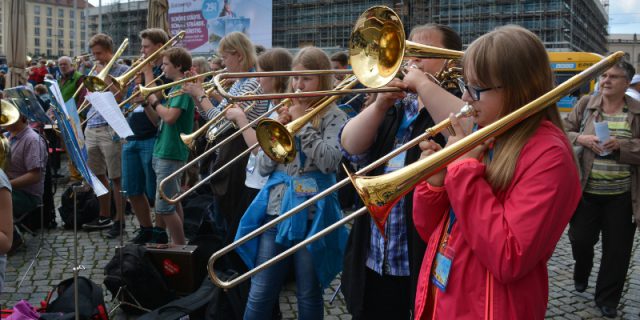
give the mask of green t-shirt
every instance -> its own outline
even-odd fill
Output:
[[[178,119],[174,124],[170,125],[162,121],[160,127],[159,133],[154,146],[153,156],[157,158],[184,161],[188,159],[189,150],[185,144],[180,140],[180,133],[190,134],[193,129],[195,107],[193,99],[187,94],[181,94],[181,95],[171,98],[165,106],[169,108],[179,108],[183,110]],[[170,92],[180,90],[182,86],[177,86]]]
[[[80,83],[79,80],[82,76],[79,72],[75,71],[74,72],[71,78],[72,79],[67,80],[62,86],[60,86],[61,93],[65,102],[72,98],[73,95],[77,89],[77,87]]]

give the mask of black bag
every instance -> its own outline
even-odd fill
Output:
[[[105,306],[102,288],[92,281],[84,277],[78,276],[78,307],[80,319],[103,320],[108,320],[108,313]],[[75,316],[74,289],[74,278],[69,278],[61,282],[49,292],[45,301],[47,313],[63,313],[65,319],[71,315]]]
[[[176,320],[188,315],[190,319],[203,319],[205,310],[207,303],[213,299],[214,295],[219,295],[220,288],[215,286],[208,277],[206,277],[198,290],[189,295],[173,301],[142,316],[137,320]]]
[[[84,224],[92,221],[98,217],[99,213],[99,205],[98,200],[93,191],[90,189],[87,191],[79,191],[76,196],[77,200],[77,226],[80,227]],[[82,183],[76,183],[67,188],[61,196],[61,206],[57,209],[64,224],[64,229],[73,229],[74,198],[73,191],[73,186],[79,185]]]
[[[136,300],[145,308],[150,309],[155,309],[166,304],[175,298],[174,292],[170,291],[164,278],[153,264],[148,255],[146,248],[140,245],[130,244],[123,248],[116,249],[115,255],[105,267],[105,276],[104,283],[108,290],[115,296],[121,286],[125,286],[130,294],[125,293],[120,299],[134,304]],[[123,305],[123,309],[128,312],[136,312],[140,310]],[[120,250],[122,250],[122,267],[120,264]]]
[[[204,320],[231,320],[235,319],[239,320],[244,318],[243,317],[248,297],[250,285],[250,281],[244,281],[236,286],[227,290],[218,289],[212,297],[207,307]],[[215,270],[217,276],[223,281],[227,281],[234,278],[239,274],[233,270],[229,269],[225,271],[221,271]]]

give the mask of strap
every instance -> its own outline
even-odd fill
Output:
[[[582,113],[582,117],[580,121],[580,126],[579,133],[582,133],[586,124],[587,119],[590,115],[589,109],[588,107],[591,103],[594,97],[595,96],[591,95],[590,94],[589,99],[585,100],[588,101],[584,104],[584,108]]]

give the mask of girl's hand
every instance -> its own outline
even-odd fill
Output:
[[[234,105],[234,106],[228,109],[225,114],[226,119],[227,119],[234,122],[238,127],[242,127],[246,125],[248,122],[246,115],[243,109],[239,107]]]
[[[454,135],[450,135],[447,142],[447,147],[459,141],[465,137],[471,132],[471,128],[464,129],[459,120],[452,112],[449,117],[452,126],[456,134]],[[470,158],[474,158],[480,160],[486,151],[494,141],[495,139],[492,138],[477,146],[460,157],[456,161],[462,160]]]
[[[420,156],[420,160],[421,160],[441,150],[443,148],[439,144],[432,140],[427,140],[419,143],[419,147],[421,148],[422,152]],[[443,168],[425,180],[431,185],[439,187],[444,185],[444,181],[446,174],[446,168]]]

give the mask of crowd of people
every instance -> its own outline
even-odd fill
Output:
[[[391,208],[384,227],[369,215],[357,217],[350,229],[341,227],[252,277],[243,319],[277,319],[280,290],[290,273],[295,276],[298,314],[301,319],[323,319],[323,289],[340,273],[347,309],[354,319],[544,319],[549,298],[547,264],[567,225],[575,262],[574,279],[577,293],[586,290],[594,262],[594,246],[602,236],[603,253],[595,289],[595,303],[605,317],[615,317],[627,274],[635,231],[640,223],[638,184],[640,180],[640,101],[634,99],[640,79],[631,65],[622,60],[599,76],[597,93],[583,97],[564,120],[554,103],[507,131],[469,151],[417,185]],[[321,191],[335,184],[343,163],[360,169],[398,148],[441,121],[450,120],[451,128],[401,153],[368,174],[388,174],[436,154],[543,95],[555,86],[546,50],[537,35],[517,26],[503,26],[471,42],[459,64],[464,72],[456,88],[442,88],[433,79],[451,63],[443,59],[409,58],[402,77],[387,84],[399,91],[345,97],[336,102],[320,104],[322,97],[233,102],[207,87],[205,77],[135,98],[127,105],[127,120],[134,134],[122,140],[93,106],[88,109],[84,131],[89,167],[110,192],[99,198],[99,218],[82,226],[88,230],[108,229],[107,238],[123,237],[124,202],[129,202],[140,228],[132,243],[184,245],[188,242],[183,229],[185,214],[181,204],[168,201],[201,179],[216,171],[206,191],[213,195],[212,212],[225,223],[224,244],[228,244],[266,224]],[[224,68],[224,72],[289,71],[349,69],[348,55],[342,52],[330,56],[317,47],[303,47],[293,57],[287,49],[273,48],[261,52],[244,33],[232,32],[221,39],[216,57],[195,59],[183,48],[171,47],[143,66],[133,84],[124,90],[108,88],[120,102],[135,93],[137,84],[150,88]],[[8,252],[13,238],[12,222],[41,205],[47,154],[46,141],[29,126],[25,117],[5,129],[11,142],[11,166],[0,173],[0,253]],[[222,263],[240,272],[259,265],[341,219],[344,211],[352,209],[353,198],[346,204],[334,193],[237,248]],[[231,166],[229,162],[259,140],[254,126],[219,148],[194,176],[174,177],[160,189],[161,182],[182,168],[195,154],[181,139],[212,119],[220,119],[211,128],[212,146],[262,116],[288,125],[315,108],[323,108],[294,134],[295,156],[284,163],[258,147]],[[55,66],[42,59],[30,71],[29,81],[37,88],[48,74],[56,76],[64,99],[81,105],[89,91],[80,87],[89,67],[97,74],[114,58],[114,42],[107,34],[97,34],[88,42],[95,64],[60,56]],[[249,77],[230,79],[228,92],[235,95],[332,90],[344,77],[293,74],[289,77]],[[463,42],[454,30],[444,25],[429,24],[413,27],[408,39],[419,44],[461,51]],[[142,56],[150,56],[170,40],[164,30],[151,28],[140,32]],[[108,71],[114,77],[127,73],[130,65],[123,60]],[[473,117],[464,119],[453,116],[466,104],[474,109]],[[611,138],[601,142],[594,127],[605,123]],[[5,258],[0,255],[0,291]]]

